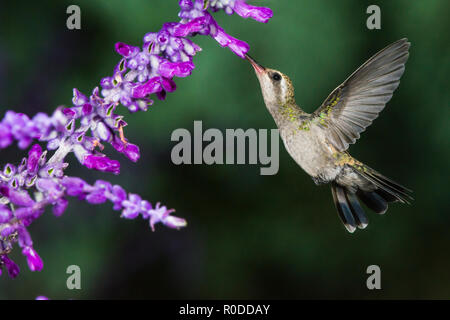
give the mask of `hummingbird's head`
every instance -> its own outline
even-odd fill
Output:
[[[250,62],[254,69],[260,84],[263,96],[265,102],[267,107],[276,106],[280,106],[284,105],[288,103],[295,103],[294,94],[294,88],[292,83],[288,76],[274,69],[265,68],[259,64],[252,58],[248,55],[246,55],[246,59]]]

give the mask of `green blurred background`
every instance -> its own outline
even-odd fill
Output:
[[[408,37],[411,42],[410,57],[400,86],[382,114],[350,150],[353,156],[414,190],[415,202],[410,206],[394,204],[385,216],[369,215],[370,223],[366,230],[347,233],[338,218],[328,186],[316,187],[312,181],[295,163],[280,143],[280,170],[276,176],[259,176],[259,165],[173,165],[170,160],[172,131],[178,128],[193,130],[193,120],[203,120],[203,128],[276,128],[264,105],[256,78],[249,64],[207,37],[194,38],[203,49],[195,58],[196,68],[191,77],[176,80],[179,89],[163,102],[157,102],[147,113],[129,114],[125,108],[121,109],[129,125],[126,129],[127,137],[142,148],[142,159],[135,165],[116,153],[122,165],[121,176],[88,172],[73,161],[68,174],[81,176],[90,182],[100,178],[107,179],[153,202],[159,201],[178,210],[175,214],[187,218],[189,226],[177,232],[159,225],[153,234],[146,221],[125,221],[107,204],[95,207],[72,199],[68,211],[57,219],[49,211],[30,227],[35,246],[45,263],[43,272],[31,273],[18,249],[12,254],[23,272],[13,281],[6,275],[0,276],[0,299],[31,299],[42,293],[53,299],[190,298],[450,298],[450,245],[449,158],[450,118],[448,80],[450,61],[448,1],[317,1],[255,1],[251,4],[270,6],[274,12],[274,18],[266,25],[219,12],[214,15],[227,32],[251,45],[250,53],[262,64],[288,73],[295,85],[297,102],[307,111],[312,112],[333,89],[370,56],[397,39]],[[119,58],[112,48],[117,40],[139,46],[146,32],[159,30],[162,23],[177,20],[177,0],[120,0],[72,1],[4,1],[0,14],[0,115],[9,109],[32,115],[39,111],[50,112],[60,104],[70,104],[73,86],[88,94],[105,75],[110,75]],[[73,32],[66,29],[66,7],[71,4],[80,5],[82,12],[82,30]],[[66,289],[66,267],[72,264],[80,265],[82,272],[82,290]],[[366,267],[373,264],[380,265],[382,290],[369,291],[366,287]],[[381,7],[382,30],[367,30],[366,7],[376,3]],[[19,161],[21,152],[15,146],[1,152],[2,163]]]

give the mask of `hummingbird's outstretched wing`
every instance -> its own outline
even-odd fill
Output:
[[[361,133],[370,125],[391,98],[395,89],[398,87],[400,78],[404,71],[406,62],[409,55],[408,51],[410,44],[405,38],[395,42],[382,50],[369,59],[332,92],[323,103],[311,116],[313,121],[319,123],[326,131],[329,142],[340,151],[344,151],[359,138]]]

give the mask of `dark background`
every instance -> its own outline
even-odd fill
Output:
[[[248,64],[208,37],[196,37],[194,41],[204,49],[193,59],[197,67],[189,78],[176,80],[179,89],[163,102],[157,102],[147,113],[129,114],[125,108],[121,109],[129,125],[126,129],[127,138],[141,147],[142,157],[136,165],[115,153],[122,165],[121,176],[91,172],[80,167],[73,158],[67,174],[80,176],[91,182],[103,177],[155,203],[159,201],[178,210],[176,214],[188,219],[188,227],[178,232],[158,225],[154,234],[144,220],[122,220],[109,204],[93,206],[72,199],[68,210],[60,219],[47,212],[28,229],[45,264],[43,272],[30,273],[18,249],[11,254],[23,271],[14,281],[5,274],[0,278],[0,299],[33,299],[41,293],[53,299],[146,298],[425,298],[450,298],[449,140],[450,136],[448,78],[450,62],[448,1],[270,1],[251,1],[251,4],[270,6],[275,14],[267,25],[218,12],[215,16],[226,32],[251,44],[250,53],[264,65],[276,68],[288,74],[295,84],[297,102],[307,111],[312,112],[333,89],[370,56],[395,40],[407,36],[411,42],[410,57],[400,85],[383,113],[350,150],[353,156],[386,175],[413,189],[415,200],[411,206],[393,204],[385,216],[369,215],[370,223],[366,230],[347,233],[338,218],[328,186],[316,187],[312,181],[295,163],[280,143],[280,170],[276,176],[259,176],[259,165],[173,165],[170,160],[172,131],[178,128],[193,130],[193,120],[203,120],[203,128],[276,128],[264,105],[255,75]],[[104,76],[110,75],[119,58],[112,48],[117,40],[140,46],[145,32],[159,30],[163,22],[177,21],[177,0],[96,1],[5,1],[0,12],[0,115],[8,109],[33,115],[40,111],[52,112],[59,104],[70,104],[73,86],[88,94]],[[82,9],[82,30],[66,30],[66,7],[77,3]],[[72,264],[80,265],[82,272],[82,290],[67,290],[65,269]],[[382,29],[373,31],[366,29],[366,7],[376,3],[381,7]],[[373,264],[381,266],[382,291],[366,289],[366,267]],[[24,153],[14,146],[1,151],[1,163],[18,162]]]

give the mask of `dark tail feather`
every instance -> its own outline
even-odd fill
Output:
[[[346,192],[346,196],[352,210],[354,216],[360,229],[364,229],[368,224],[368,220],[363,209],[362,208],[355,194],[347,190]]]
[[[365,228],[367,226],[368,222],[364,212],[356,198],[355,194],[333,182],[331,186],[334,201],[339,215],[346,229],[351,233],[355,231],[357,227],[361,229]]]
[[[364,165],[363,169],[356,171],[366,179],[376,186],[377,188],[374,192],[386,202],[393,202],[400,201],[398,202],[409,204],[411,200],[414,200],[409,193],[413,191],[405,187],[386,177],[374,170]],[[374,198],[372,194],[368,197]],[[361,197],[359,198],[364,201]]]
[[[387,211],[388,207],[387,201],[385,199],[375,192],[366,192],[361,190],[357,190],[357,195],[362,202],[370,209],[375,212],[379,214],[383,214]]]
[[[363,229],[369,224],[364,211],[359,203],[358,198],[370,209],[379,214],[384,214],[388,208],[388,203],[397,201],[409,204],[413,198],[409,195],[412,191],[388,178],[382,175],[376,171],[364,165],[353,166],[354,172],[358,173],[363,179],[359,181],[364,188],[367,188],[367,180],[374,191],[365,191],[361,189],[355,191],[353,187],[349,189],[334,182],[331,185],[333,198],[340,217],[347,230],[352,234],[358,228]]]

